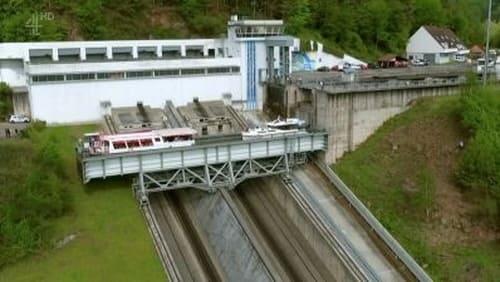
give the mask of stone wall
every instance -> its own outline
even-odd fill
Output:
[[[7,138],[14,138],[20,136],[22,132],[29,125],[25,123],[1,123],[0,121],[0,139]]]

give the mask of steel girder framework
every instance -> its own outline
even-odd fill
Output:
[[[142,202],[148,201],[148,194],[156,192],[187,188],[194,188],[209,192],[214,192],[218,189],[232,189],[245,180],[252,178],[288,173],[293,166],[305,163],[307,157],[306,153],[291,153],[275,157],[258,159],[250,159],[243,161],[230,161],[217,164],[206,164],[202,166],[194,167],[187,167],[176,169],[148,173],[140,172],[134,182],[133,187],[139,200]]]

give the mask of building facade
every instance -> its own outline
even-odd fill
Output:
[[[223,94],[231,94],[232,100],[240,104],[246,109],[262,109],[264,84],[267,80],[285,79],[291,71],[292,52],[298,51],[300,42],[295,38],[283,35],[283,22],[279,20],[239,20],[234,15],[228,23],[227,38],[208,39],[100,41],[5,43],[0,44],[0,80],[9,84],[15,92],[13,99],[15,113],[29,114],[34,119],[44,120],[49,123],[85,123],[100,120],[104,110],[110,105],[114,107],[134,106],[139,101],[154,107],[163,107],[166,100],[171,100],[177,105],[185,105],[196,97],[201,101],[221,99]]]
[[[410,38],[407,44],[406,51],[407,57],[410,61],[417,59],[423,60],[431,64],[445,64],[455,61],[464,62],[469,52],[464,43],[458,38],[454,32],[447,28],[444,28],[424,25],[419,28]]]

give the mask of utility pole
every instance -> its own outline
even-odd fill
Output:
[[[483,69],[483,86],[486,86],[487,82],[488,71],[489,65],[489,58],[490,36],[491,22],[492,4],[492,0],[489,0],[488,13],[487,25],[486,38],[485,63]]]
[[[253,19],[256,19],[256,0],[254,0],[252,1],[253,11]]]

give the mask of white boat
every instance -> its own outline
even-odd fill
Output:
[[[274,129],[288,130],[291,129],[300,129],[305,127],[306,123],[305,121],[297,118],[292,118],[282,119],[279,117],[275,120],[267,123],[267,127]]]
[[[253,129],[249,129],[247,132],[242,132],[242,139],[244,140],[265,139],[266,139],[289,136],[300,134],[302,131],[295,129],[284,130],[269,128],[257,128]]]
[[[107,135],[99,133],[88,133],[84,135],[84,139],[82,142],[84,152],[93,155],[110,154],[150,150],[189,146],[194,145],[194,138],[197,132],[190,128],[177,128],[171,129],[150,130],[139,132],[119,134]]]

